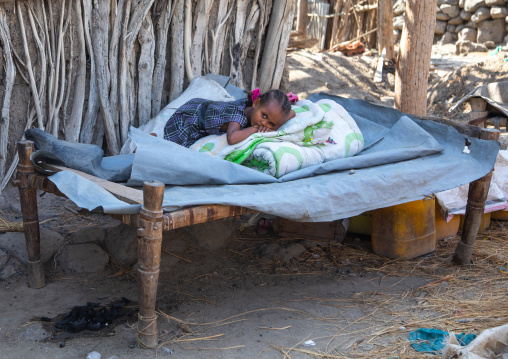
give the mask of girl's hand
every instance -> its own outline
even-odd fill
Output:
[[[258,127],[248,127],[242,129],[239,123],[233,121],[229,122],[227,132],[227,140],[229,145],[236,144],[244,140],[254,133],[258,132]]]
[[[272,132],[275,131],[267,127],[263,126],[253,126],[257,128],[257,132]]]

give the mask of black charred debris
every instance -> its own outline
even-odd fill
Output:
[[[111,305],[109,309],[106,307],[101,307],[99,303],[88,302],[86,306],[79,306],[73,307],[71,311],[65,314],[63,318],[55,324],[55,328],[59,331],[64,331],[72,333],[77,333],[86,330],[96,331],[109,326],[113,323],[113,320],[126,314],[124,307],[130,303],[129,299],[123,297],[120,301]],[[44,321],[45,317],[40,319]]]

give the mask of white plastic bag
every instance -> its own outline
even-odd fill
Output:
[[[499,151],[496,159],[495,168],[490,187],[487,200],[485,206],[485,213],[508,209],[508,150]],[[442,213],[444,219],[448,222],[454,215],[465,214],[469,186],[468,184],[459,187],[436,193],[436,198],[445,213]]]
[[[444,356],[447,357],[452,356],[457,359],[491,359],[504,358],[503,354],[508,354],[508,324],[505,325],[485,330],[469,344],[466,346],[460,346],[458,343],[454,334],[450,332],[449,342],[444,351]]]
[[[88,354],[86,359],[101,359],[101,354],[95,351],[93,351],[89,353]]]

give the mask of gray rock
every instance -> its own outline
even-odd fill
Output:
[[[400,41],[401,37],[401,35],[402,31],[399,29],[394,29],[393,34],[394,32],[394,42],[397,43]]]
[[[28,264],[28,257],[25,237],[23,232],[8,232],[1,237],[0,247],[15,257],[24,264]],[[41,261],[44,263],[51,259],[54,255],[61,247],[65,241],[63,237],[58,233],[54,231],[46,229],[41,229],[40,233],[41,235]]]
[[[459,25],[458,25],[455,30],[457,32],[455,33],[460,33],[460,31],[461,31],[465,28],[463,24]]]
[[[502,7],[496,6],[497,7],[492,7],[490,10],[490,14],[493,19],[502,18],[506,18],[507,15],[508,17],[508,9],[506,6]]]
[[[443,36],[439,42],[440,45],[444,45],[449,44],[454,42],[454,39],[452,33],[447,31]]]
[[[306,247],[299,243],[292,244],[285,248],[275,243],[271,243],[261,247],[261,254],[264,259],[271,260],[276,258],[280,260],[285,263],[289,262],[292,258],[297,258],[306,251]]]
[[[387,73],[387,80],[391,88],[392,87],[395,85],[395,75],[391,73]]]
[[[120,264],[131,265],[137,261],[137,239],[136,230],[125,224],[121,224],[107,231],[105,237],[105,247],[116,263]]]
[[[478,28],[478,24],[472,21],[470,21],[464,24],[466,26],[464,27],[476,29]]]
[[[439,35],[443,35],[444,34],[446,30],[447,22],[443,21],[436,21],[435,32],[435,34]]]
[[[0,269],[4,268],[4,267],[7,263],[9,259],[9,254],[4,251],[0,249]]]
[[[505,28],[508,33],[508,24],[506,24]]]
[[[477,43],[484,43],[488,41],[492,41],[497,44],[502,42],[506,33],[505,26],[505,22],[502,18],[490,21],[484,21],[479,23],[478,32]]]
[[[463,19],[459,16],[458,16],[454,18],[449,20],[448,23],[448,25],[459,25],[463,23]]]
[[[397,0],[393,6],[393,14],[394,16],[398,16],[404,13],[405,11],[405,1],[403,0]]]
[[[485,47],[485,45],[472,42],[468,41],[459,41],[457,42],[456,43],[456,54],[459,55],[466,55],[470,52],[485,52],[489,50]]]
[[[506,37],[505,35],[504,41],[505,45],[508,45],[508,34]],[[507,32],[508,30],[508,25],[507,27]]]
[[[456,33],[456,26],[452,25],[448,25],[447,28],[446,32],[447,31],[449,33]],[[446,36],[446,33],[445,34]]]
[[[239,221],[234,218],[228,218],[226,219],[204,223],[192,226],[187,229],[191,239],[192,243],[200,247],[211,250],[217,249],[224,245],[239,225]]]
[[[460,12],[460,9],[458,5],[457,5],[444,4],[440,6],[440,10],[451,18],[453,18],[459,16]]]
[[[476,29],[471,29],[467,27],[466,28],[460,31],[459,34],[459,41],[463,41],[476,42],[476,38],[478,37],[478,31],[474,30]]]
[[[303,254],[306,250],[305,246],[299,243],[295,243],[290,245],[286,248],[281,251],[281,260],[286,263],[290,261],[291,259],[296,258]]]
[[[13,202],[9,204],[9,206],[10,210],[16,214],[21,214],[21,207],[19,203],[17,202]]]
[[[490,9],[486,7],[482,7],[475,11],[476,12],[472,15],[471,20],[476,23],[477,23],[490,19]]]
[[[363,99],[368,102],[375,103],[376,99],[374,96],[368,94],[364,96],[363,95]]]
[[[5,280],[13,276],[17,273],[16,267],[11,264],[8,264],[1,270],[0,275],[0,279]]]
[[[70,243],[75,244],[80,244],[92,242],[96,242],[100,244],[104,244],[105,236],[105,232],[103,228],[99,226],[89,226],[81,228],[70,236]]]
[[[103,270],[109,261],[109,256],[103,249],[96,244],[92,243],[87,243],[83,244],[78,244],[65,246],[58,257],[60,268],[66,272],[82,272],[91,273]]]
[[[468,21],[471,19],[472,14],[470,12],[463,10],[460,12],[460,16],[463,20]]]
[[[505,21],[508,25],[508,15],[505,19]]]
[[[462,10],[464,8],[465,4],[465,0],[459,0],[459,6]]]
[[[502,150],[506,150],[508,147],[508,138],[505,136],[500,136],[499,139],[500,145],[500,149]],[[508,36],[507,35],[506,40],[508,40]]]
[[[459,0],[438,0],[438,4],[440,5],[445,4],[455,5],[459,5]]]
[[[447,32],[449,32],[453,34],[454,38],[457,38],[457,26],[452,25],[448,25],[447,28]]]
[[[470,12],[474,12],[479,8],[483,6],[485,6],[485,0],[465,0],[464,7],[465,10]]]
[[[394,29],[397,29],[402,30],[404,26],[404,16],[396,16],[398,17],[394,17],[393,21],[393,25]]]
[[[492,41],[487,41],[483,44],[489,49],[494,49],[496,46],[494,42]]]
[[[1,269],[0,274],[0,279],[4,280],[12,277],[16,275],[21,275],[25,273],[24,267],[16,258],[12,257],[10,257],[9,261],[8,261],[3,269]]]
[[[442,21],[446,21],[450,19],[450,16],[440,11],[439,10],[436,14],[436,19]]]
[[[492,6],[499,5],[504,5],[505,1],[503,0],[485,0],[485,4],[490,7]]]
[[[21,274],[22,272],[19,266],[17,265],[11,259],[6,265],[0,272],[0,278],[1,280],[5,280],[16,275],[17,274]]]
[[[477,29],[465,28],[458,33],[458,37],[459,41],[463,41],[476,42],[477,36]]]
[[[263,257],[267,257],[272,258],[279,253],[279,252],[281,248],[279,244],[275,243],[272,243],[263,245],[260,247],[261,251],[261,256]]]

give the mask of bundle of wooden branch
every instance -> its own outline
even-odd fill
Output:
[[[0,232],[22,232],[23,230],[23,222],[14,222],[8,221],[0,217]]]
[[[164,105],[179,96],[194,77],[209,73],[228,75],[234,84],[243,88],[259,87],[264,90],[278,87],[284,70],[284,61],[295,8],[295,0],[113,0],[109,1],[89,0],[35,0],[30,2],[0,3],[0,41],[4,50],[6,81],[0,124],[0,178],[4,174],[0,188],[4,188],[15,169],[17,157],[6,172],[8,137],[12,142],[20,138],[8,135],[10,98],[16,72],[30,88],[31,98],[27,101],[25,129],[35,126],[67,141],[101,145],[110,155],[118,154],[122,145],[127,139],[130,126],[141,126],[158,113]],[[14,22],[6,14],[16,14],[20,34],[12,34],[8,24]],[[23,46],[20,50],[12,46],[11,36],[19,37]],[[15,7],[12,11],[4,11],[8,6]]]
[[[330,48],[332,48],[337,44],[348,41],[361,40],[368,48],[372,49],[376,47],[377,37],[376,33],[377,23],[377,16],[378,0],[333,0],[333,11],[334,17],[332,23],[332,30],[330,40]]]

